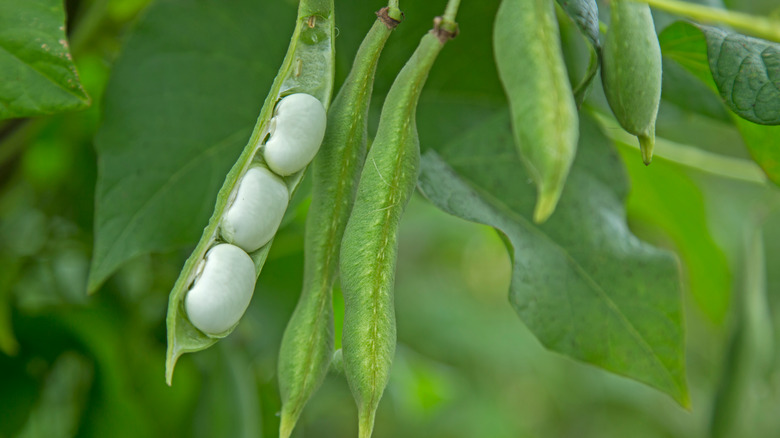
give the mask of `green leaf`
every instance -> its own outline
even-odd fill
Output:
[[[242,0],[225,3],[205,1],[161,0],[150,7],[127,42],[122,55],[117,61],[106,91],[104,121],[96,136],[99,170],[96,192],[95,245],[88,289],[93,292],[124,262],[137,255],[158,251],[167,251],[196,243],[213,209],[216,195],[226,175],[249,138],[265,96],[283,58],[295,20],[295,7],[285,2]],[[289,26],[266,26],[269,19]]]
[[[699,28],[687,22],[679,21],[670,25],[659,34],[659,43],[664,57],[675,61],[702,81],[714,89],[715,85],[709,70],[706,49],[702,50],[706,40]]]
[[[708,71],[710,67],[705,63],[709,43],[705,36],[705,27],[699,27],[683,22],[677,22],[666,28],[659,36],[664,56],[675,61],[715,91],[716,86],[712,76]],[[733,122],[737,127],[753,159],[764,171],[770,180],[776,184],[780,185],[780,126],[768,126],[754,123],[744,118],[732,115]],[[724,72],[727,71],[725,58],[727,53],[735,52],[729,43],[723,46],[728,48],[722,51],[724,59]],[[780,96],[773,102],[780,111]],[[780,57],[776,49],[773,56]],[[780,62],[776,62],[775,66],[780,69]],[[751,50],[746,47],[745,51]]]
[[[35,116],[85,108],[90,105],[90,99],[81,85],[76,68],[71,58],[65,32],[65,13],[62,0],[0,0],[0,79],[0,119]]]
[[[594,48],[600,48],[599,35],[599,28],[598,7],[595,0],[556,0],[569,17],[574,21],[582,33],[589,41]]]
[[[706,53],[700,54],[697,48],[705,43],[704,37],[697,28],[687,23],[678,21],[665,28],[659,36],[659,41],[664,59],[663,66],[663,81],[662,98],[666,101],[671,102],[684,110],[697,112],[711,118],[727,122],[730,121],[729,113],[725,108],[720,98],[712,92],[716,88],[711,75],[708,71]]]
[[[740,118],[734,117],[734,121],[754,161],[758,163],[767,175],[775,184],[780,185],[780,126],[771,126],[759,125]]]
[[[706,39],[710,69],[721,96],[730,109],[741,117],[758,124],[769,125],[780,125],[780,44],[767,41],[708,26],[699,26]]]
[[[664,391],[685,407],[690,403],[684,368],[684,341],[678,262],[672,254],[642,243],[627,229],[623,204],[628,190],[623,169],[609,142],[590,119],[582,119],[579,152],[556,214],[544,225],[535,225],[531,219],[534,189],[514,152],[508,114],[502,112],[445,145],[424,154],[419,188],[428,199],[445,211],[468,220],[493,226],[506,236],[513,264],[510,300],[523,321],[547,348],[645,383]]]
[[[634,227],[639,223],[645,228],[660,229],[672,241],[676,251],[680,256],[686,271],[687,287],[699,308],[713,323],[722,324],[729,308],[732,282],[730,266],[724,252],[715,242],[708,227],[707,212],[704,197],[700,189],[684,171],[681,166],[661,157],[654,159],[653,166],[647,167],[635,159],[636,148],[625,143],[618,142],[619,149],[631,179],[631,192],[627,202],[627,211]]]

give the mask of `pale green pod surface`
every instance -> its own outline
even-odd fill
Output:
[[[512,127],[519,153],[537,187],[538,194],[533,219],[539,223],[545,221],[554,211],[563,189],[572,163],[575,156],[579,130],[577,109],[564,62],[553,2],[549,0],[503,0],[498,12],[494,29],[494,52],[499,75],[507,96],[512,117]]]
[[[375,413],[388,380],[391,365],[395,351],[396,332],[393,294],[398,230],[402,214],[415,188],[419,171],[420,156],[415,117],[417,101],[433,62],[446,41],[453,35],[440,29],[424,36],[417,49],[396,78],[384,103],[376,136],[362,171],[356,200],[344,234],[341,248],[340,267],[341,281],[345,302],[345,311],[342,341],[344,371],[358,408],[360,438],[371,437]]]
[[[655,124],[661,97],[662,75],[662,60],[660,47],[649,5],[628,0],[612,0],[610,4],[611,10],[611,20],[604,42],[602,54],[602,81],[606,97],[617,120],[626,131],[638,137],[643,160],[647,165],[651,162],[655,136]]]
[[[282,403],[280,429],[280,438],[289,437],[306,403],[321,384],[328,372],[334,348],[332,288],[337,275],[340,244],[354,201],[358,182],[365,158],[367,141],[367,119],[375,72],[381,52],[388,38],[402,17],[398,8],[384,8],[377,13],[378,18],[358,49],[352,69],[330,108],[325,138],[313,163],[313,179],[312,200],[308,213],[306,226],[304,280],[300,298],[285,330],[280,349],[278,371]]]
[[[295,27],[287,53],[262,107],[255,126],[246,146],[228,174],[217,196],[214,211],[199,241],[184,266],[170,293],[166,320],[168,340],[166,360],[166,381],[170,386],[176,361],[182,354],[202,350],[209,347],[234,329],[235,323],[226,331],[218,333],[206,333],[198,328],[188,319],[185,307],[185,297],[198,276],[198,270],[208,250],[224,242],[226,237],[231,239],[249,232],[249,238],[246,247],[254,268],[254,279],[259,276],[274,238],[263,242],[268,237],[263,230],[226,229],[227,235],[222,235],[220,225],[236,226],[240,228],[252,222],[243,216],[254,208],[241,208],[236,215],[225,221],[230,209],[230,202],[237,197],[241,181],[251,168],[266,167],[261,154],[262,140],[268,136],[271,126],[271,120],[278,102],[284,97],[298,93],[304,93],[318,100],[326,110],[329,105],[332,91],[334,74],[334,21],[333,0],[301,0]],[[305,167],[281,179],[292,198],[305,172]],[[208,299],[209,290],[198,290],[199,299]],[[275,218],[270,227],[275,229]],[[209,315],[200,315],[207,320]],[[252,248],[259,243],[260,248]]]

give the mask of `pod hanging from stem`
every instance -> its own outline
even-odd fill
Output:
[[[396,334],[393,292],[396,261],[398,229],[402,214],[415,188],[419,172],[420,156],[415,117],[417,102],[432,65],[445,43],[457,34],[457,24],[453,21],[459,1],[450,0],[445,17],[438,17],[434,23],[434,29],[424,36],[414,53],[396,78],[384,102],[377,133],[361,173],[356,200],[344,234],[341,248],[340,269],[342,289],[345,301],[345,310],[342,345],[345,374],[358,408],[360,438],[369,438],[373,430],[375,414],[387,382],[395,350]]]
[[[357,185],[366,155],[367,143],[367,120],[375,73],[381,52],[388,38],[403,17],[395,0],[377,12],[377,19],[359,47],[352,68],[329,111],[326,134],[319,153],[313,163],[313,183],[312,200],[306,221],[304,280],[301,295],[283,336],[279,356],[279,382],[282,404],[279,437],[289,437],[307,401],[319,387],[327,374],[333,355],[334,347],[332,289],[337,274],[340,244],[354,202]]]

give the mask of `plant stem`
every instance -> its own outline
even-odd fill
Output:
[[[442,18],[446,22],[450,22],[454,23],[456,17],[460,2],[460,0],[448,0],[446,8]]]
[[[780,43],[780,20],[733,11],[721,9],[675,0],[631,0],[646,3],[655,8],[705,23],[719,23],[727,25],[753,36]]]
[[[389,0],[388,5],[388,7],[393,8],[399,9],[399,0]]]

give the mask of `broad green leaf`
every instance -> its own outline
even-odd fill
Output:
[[[776,184],[780,185],[780,126],[771,126],[759,125],[740,118],[734,117],[734,121],[752,157],[762,168],[769,178]]]
[[[659,38],[664,56],[674,60],[715,91],[716,86],[712,75],[718,76],[714,73],[710,74],[708,66],[705,62],[708,51],[708,41],[705,37],[706,32],[704,26],[700,28],[684,22],[679,22],[670,26],[661,33]],[[780,126],[768,126],[754,123],[744,118],[732,114],[732,120],[739,130],[744,142],[753,158],[775,184],[780,184]],[[724,43],[723,56],[724,60],[733,59],[733,43]],[[778,74],[780,67],[780,53],[775,50],[773,55],[777,60],[774,65],[776,69],[775,77],[780,78]],[[780,94],[775,100],[774,105],[780,105]],[[714,62],[710,52],[710,65]],[[722,71],[728,71],[725,63]],[[726,55],[732,52],[732,58]],[[771,86],[765,83],[765,87]],[[716,29],[714,31],[723,32]]]
[[[575,22],[582,33],[589,41],[594,48],[600,48],[599,35],[599,28],[598,7],[595,0],[556,0],[569,17]]]
[[[216,195],[226,175],[247,142],[271,82],[283,58],[295,20],[295,6],[284,2],[240,0],[227,3],[206,1],[162,0],[151,6],[126,43],[122,56],[118,59],[106,90],[104,120],[95,139],[99,162],[96,196],[95,244],[88,289],[94,292],[116,268],[132,257],[150,252],[166,251],[196,243],[213,209]],[[289,28],[266,25],[269,20],[290,24]]]
[[[65,31],[65,13],[62,0],[0,0],[0,119],[35,116],[85,108],[90,105],[90,99],[81,85],[76,68],[71,58]]]
[[[675,61],[703,82],[713,88],[715,87],[711,74],[709,70],[706,50],[701,50],[706,41],[701,31],[695,26],[686,22],[679,21],[670,25],[659,34],[659,43],[664,57]]]
[[[513,152],[513,140],[508,117],[503,111],[449,143],[424,154],[419,188],[429,200],[445,211],[468,220],[493,226],[505,235],[513,263],[510,301],[524,322],[547,348],[571,357],[638,380],[664,391],[685,407],[690,404],[684,369],[684,343],[678,262],[672,254],[641,242],[627,228],[623,203],[628,192],[624,171],[609,142],[590,120],[582,119],[579,152],[556,214],[544,225],[535,225],[531,219],[534,191],[519,160]]]
[[[708,227],[707,213],[704,196],[699,188],[679,165],[660,157],[654,160],[653,166],[647,167],[635,160],[636,148],[618,141],[619,149],[631,179],[631,192],[627,200],[627,210],[629,217],[649,227],[658,228],[671,239],[677,252],[680,256],[686,271],[687,287],[699,308],[711,321],[722,325],[729,308],[732,282],[730,266],[724,252],[715,242]]]
[[[769,125],[780,125],[780,44],[767,41],[708,26],[699,26],[707,41],[707,50],[710,69],[721,96],[730,109],[741,117],[758,124]]]

